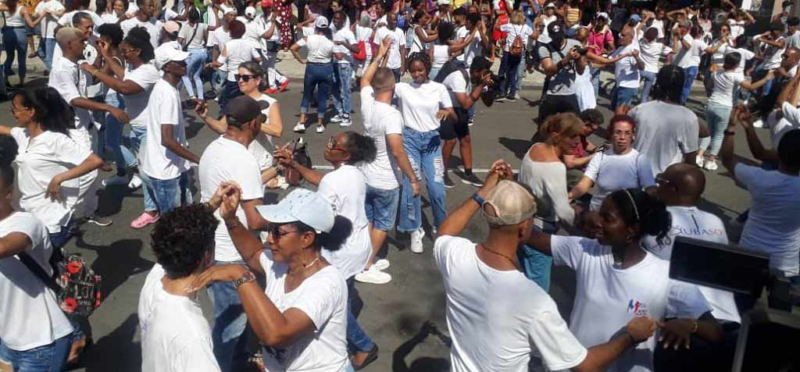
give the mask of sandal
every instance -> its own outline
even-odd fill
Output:
[[[69,370],[77,368],[81,365],[82,357],[86,352],[93,344],[93,339],[87,336],[73,343],[72,343],[68,358],[67,359],[64,370]]]
[[[379,349],[377,345],[378,344],[374,344],[373,348],[371,349],[362,364],[358,365],[354,363],[353,362],[351,357],[351,363],[355,371],[357,371],[361,370],[366,367],[373,362],[378,359],[378,353]]]

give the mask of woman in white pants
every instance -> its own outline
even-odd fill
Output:
[[[276,20],[277,14],[273,8],[273,4],[272,0],[265,0],[261,2],[263,14],[254,20],[257,32],[260,33],[260,41],[262,45],[261,49],[263,53],[262,66],[267,73],[266,78],[268,85],[267,94],[274,94],[286,90],[290,80],[278,71],[275,67],[277,60],[277,54],[281,47],[280,40],[280,23]]]

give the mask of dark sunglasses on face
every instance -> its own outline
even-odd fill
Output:
[[[329,150],[331,150],[346,151],[338,147],[338,143],[336,141],[334,136],[333,136],[331,137],[330,137],[326,145]]]
[[[237,81],[241,80],[245,82],[246,83],[250,81],[251,79],[255,79],[257,77],[256,75],[246,74],[235,74],[234,76],[236,80]]]
[[[269,233],[275,241],[279,241],[281,237],[295,233],[300,233],[300,231],[298,230],[288,231],[284,231],[280,230],[280,226],[282,226],[283,225],[273,224],[268,227],[268,231]]]

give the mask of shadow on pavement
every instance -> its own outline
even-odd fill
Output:
[[[154,263],[141,257],[141,253],[143,245],[142,241],[138,239],[125,239],[116,241],[109,246],[98,246],[87,243],[82,236],[78,236],[75,241],[77,248],[91,250],[97,252],[97,257],[92,264],[92,270],[103,278],[103,297],[108,298],[113,291],[128,280],[130,276],[149,271],[153,267]]]
[[[141,348],[139,343],[133,341],[138,325],[138,318],[135,314],[131,314],[120,326],[106,336],[99,339],[95,343],[83,356],[84,360],[83,364],[86,372],[106,372],[110,370],[122,372],[131,371],[140,371],[142,361]]]
[[[531,146],[531,141],[524,139],[516,139],[505,137],[499,137],[498,142],[509,150],[513,152],[515,157],[518,159],[522,159],[525,155]]]
[[[449,347],[452,345],[451,339],[440,331],[431,321],[425,321],[418,333],[398,347],[393,354],[392,369],[393,372],[441,372],[449,371],[450,364],[448,360],[444,358],[422,357],[415,360],[409,365],[407,365],[405,359],[414,349],[418,345],[424,341],[429,335],[433,335],[440,339],[443,343]]]

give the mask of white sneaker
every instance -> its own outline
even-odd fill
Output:
[[[697,155],[696,160],[696,165],[701,168],[703,168],[705,163],[705,159],[704,156],[700,155]]]
[[[305,132],[306,128],[305,124],[303,123],[298,122],[293,129],[293,131],[297,133],[301,133]]]
[[[425,235],[424,228],[420,228],[412,233],[411,236],[411,243],[410,248],[411,252],[421,254],[419,253],[423,253],[424,248],[423,245],[423,238]]]
[[[707,160],[704,165],[704,168],[707,170],[712,171],[716,171],[718,168],[718,166],[715,160]]]
[[[763,128],[764,126],[764,121],[760,119],[758,120],[757,120],[751,125],[755,128]]]
[[[379,285],[381,284],[385,284],[391,281],[391,275],[378,270],[373,267],[368,270],[363,271],[360,273],[355,275],[355,280],[362,283],[375,284]]]
[[[128,184],[128,188],[132,190],[135,190],[141,187],[143,183],[142,179],[136,174],[135,173]]]
[[[340,123],[345,120],[343,118],[340,114],[337,114],[331,118],[330,121],[330,122],[335,123]]]
[[[350,117],[348,116],[346,116],[342,118],[342,119],[339,123],[340,126],[343,127],[347,127],[351,125],[352,125],[352,121]]]
[[[115,176],[108,177],[102,180],[101,182],[103,187],[111,186],[124,185],[128,184],[128,180],[127,176],[113,175]]]
[[[322,125],[317,125],[316,129],[316,133],[323,133],[325,129],[326,128]]]
[[[383,271],[389,268],[390,266],[390,262],[386,259],[379,259],[370,267],[373,269],[380,270],[378,271]]]

